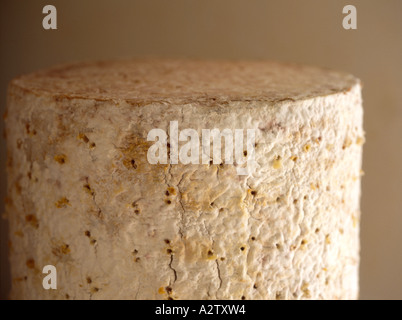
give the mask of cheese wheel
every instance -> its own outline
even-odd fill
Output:
[[[358,297],[359,234],[359,206],[362,146],[363,140],[361,82],[351,75],[314,67],[263,61],[223,61],[140,59],[69,64],[22,76],[13,80],[9,86],[6,122],[8,153],[8,192],[6,209],[10,228],[10,252],[13,299],[337,299],[354,299]],[[213,139],[202,145],[205,130],[215,129],[236,137],[236,131],[243,134],[243,162],[233,156],[230,163],[225,150],[232,151],[230,140],[222,139],[220,147]],[[165,146],[154,154],[160,157],[166,149],[168,161],[152,163],[149,156],[152,146]],[[197,149],[184,149],[187,142],[199,148],[199,157],[210,160],[186,163],[187,156],[196,154]],[[246,148],[247,129],[254,133],[253,149]],[[166,134],[166,139],[149,139],[154,129]],[[238,168],[247,164],[247,173],[240,174]],[[174,162],[173,147],[179,154]],[[216,159],[220,150],[222,160]],[[53,271],[43,268],[50,265]]]

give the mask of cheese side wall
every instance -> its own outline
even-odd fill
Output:
[[[7,213],[10,226],[12,281],[12,298],[27,299],[352,299],[358,298],[360,168],[363,140],[361,94],[360,84],[356,84],[348,91],[297,101],[268,102],[260,101],[234,101],[216,102],[213,107],[202,102],[175,104],[168,101],[134,105],[128,101],[77,99],[36,94],[15,85],[10,86],[8,98],[7,132],[8,152],[8,190]],[[146,138],[150,129],[159,128],[169,132],[169,121],[178,121],[180,130],[187,128],[196,129],[201,137],[201,129],[256,129],[256,165],[247,176],[238,176],[234,165],[150,165],[147,160],[147,151],[151,144]],[[58,269],[58,290],[44,290],[42,286],[42,267],[51,264]]]

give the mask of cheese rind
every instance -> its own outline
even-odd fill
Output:
[[[9,87],[6,126],[8,149],[8,192],[7,213],[10,225],[12,284],[12,298],[28,299],[356,299],[358,294],[360,174],[363,132],[362,123],[361,85],[354,77],[327,70],[268,62],[212,62],[177,60],[132,60],[124,61],[80,64],[58,67],[18,78]],[[147,160],[147,152],[152,142],[146,141],[149,130],[160,128],[169,133],[169,121],[178,121],[180,130],[190,128],[201,134],[201,129],[256,129],[256,164],[247,176],[238,176],[234,165],[151,165]],[[58,274],[58,290],[44,290],[42,268],[48,264],[56,266]]]

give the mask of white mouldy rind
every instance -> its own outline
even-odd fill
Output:
[[[359,238],[361,154],[363,141],[361,86],[359,80],[350,75],[319,68],[274,62],[141,59],[70,64],[22,76],[12,81],[9,87],[6,119],[8,190],[6,208],[10,229],[10,256],[12,276],[11,298],[20,299],[354,299],[358,297]],[[192,128],[201,134],[202,129],[254,129],[256,134],[255,163],[245,177],[237,174],[235,164],[149,164],[146,153],[153,142],[146,141],[149,130],[160,128],[169,133],[170,121],[177,121],[180,129]],[[57,270],[57,290],[44,290],[42,268],[53,264]]]

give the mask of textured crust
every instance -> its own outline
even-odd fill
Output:
[[[252,101],[261,100],[267,102],[277,102],[289,100],[299,100],[349,91],[359,80],[350,75],[331,70],[294,64],[263,61],[259,62],[224,61],[168,60],[146,59],[144,60],[125,60],[79,63],[60,66],[23,76],[14,80],[12,84],[41,95],[46,94],[68,98],[84,98],[100,100],[124,100],[136,103],[144,103],[168,101],[172,103],[184,103],[199,102],[204,100],[219,101]]]
[[[330,71],[271,63],[160,61],[137,61],[97,63],[58,68],[25,76],[13,81],[9,88],[6,127],[8,147],[8,187],[7,212],[10,225],[11,264],[13,277],[12,298],[74,299],[355,299],[358,294],[360,168],[363,137],[360,84],[355,78]],[[178,120],[180,129],[193,128],[200,132],[202,128],[256,129],[256,165],[248,176],[238,176],[232,165],[150,165],[147,161],[147,133],[155,127],[168,131],[169,121]],[[58,269],[58,289],[46,291],[42,287],[42,267],[50,263]],[[204,69],[211,64],[218,70],[211,77]],[[136,74],[146,85],[135,86]]]

